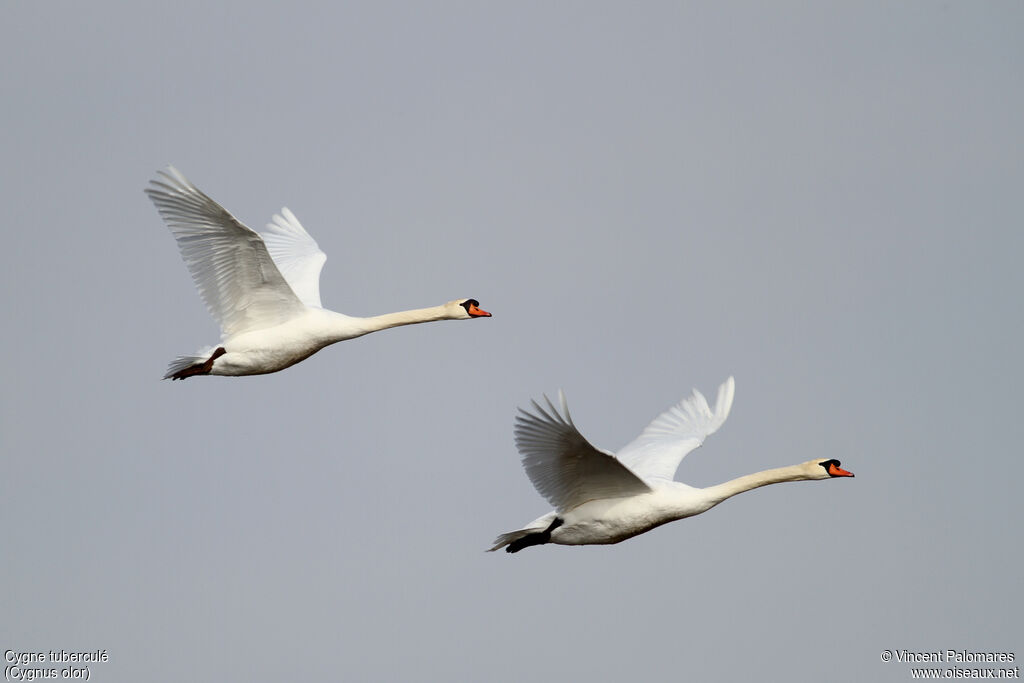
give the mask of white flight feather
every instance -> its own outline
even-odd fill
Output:
[[[647,481],[657,480],[672,481],[680,463],[686,455],[701,445],[707,437],[717,431],[728,417],[733,401],[735,390],[734,378],[730,376],[719,388],[714,410],[710,408],[705,398],[698,390],[694,389],[692,396],[686,398],[654,419],[637,438],[618,451],[618,459]]]
[[[306,308],[284,278],[272,259],[261,236],[243,224],[189,181],[173,167],[169,167],[145,189],[177,241],[183,258],[208,309],[221,326],[223,339],[252,330],[271,327],[303,314]]]
[[[327,257],[291,211],[285,206],[280,213],[274,215],[271,222],[267,224],[262,236],[270,255],[287,282],[301,301],[308,306],[322,307],[320,296],[320,279],[321,271]]]
[[[561,414],[546,396],[547,409],[533,401],[534,413],[521,409],[514,428],[515,443],[522,456],[522,461],[527,474],[537,490],[560,512],[572,509],[591,500],[629,496],[651,491],[649,487],[635,474],[612,454],[595,448],[580,433],[572,422],[564,394],[559,390]]]

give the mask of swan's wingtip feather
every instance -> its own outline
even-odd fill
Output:
[[[716,402],[715,411],[722,419],[726,418],[730,412],[733,403],[735,392],[735,383],[734,378],[731,374],[719,388],[718,395]]]
[[[695,388],[693,390],[693,398],[698,406],[706,410],[708,405],[707,400],[703,393],[699,389]]]
[[[552,419],[557,419],[561,417],[561,415],[550,398],[544,393],[543,397],[550,410],[550,415]]]
[[[151,188],[147,188],[145,192],[150,193],[154,188],[159,189],[164,188],[176,191],[188,190],[194,187],[190,181],[174,166],[169,164],[165,168],[156,170],[156,177],[150,180]]]
[[[176,181],[180,184],[187,187],[191,185],[187,178],[173,165],[168,165],[162,174]]]
[[[569,410],[567,402],[567,398],[563,390],[559,387],[558,392],[559,403],[563,414],[567,423],[573,426],[573,422]]]

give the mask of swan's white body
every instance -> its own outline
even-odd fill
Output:
[[[248,375],[275,372],[299,362],[328,345],[391,327],[440,320],[457,320],[491,316],[472,299],[450,301],[444,305],[364,318],[348,316],[321,308],[319,278],[326,256],[288,208],[273,217],[262,236],[250,229],[197,188],[172,166],[153,180],[146,191],[173,234],[203,300],[222,329],[222,343],[191,356],[181,356],[171,363],[165,378],[183,379],[195,375]]]
[[[592,447],[573,425],[564,396],[560,393],[561,413],[548,400],[548,410],[533,402],[537,414],[521,411],[514,433],[527,473],[537,490],[557,508],[518,530],[498,536],[491,551],[507,546],[509,552],[544,543],[575,545],[617,543],[672,521],[700,514],[732,496],[765,485],[788,481],[811,480],[853,475],[839,468],[839,461],[822,459],[751,474],[716,486],[697,488],[672,480],[680,461],[722,425],[729,414],[734,396],[734,381],[732,376],[721,385],[713,411],[699,391],[655,419],[639,437],[619,451],[618,455]]]

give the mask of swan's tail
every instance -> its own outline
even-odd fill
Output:
[[[163,379],[182,380],[192,376],[209,374],[212,369],[214,361],[227,351],[222,347],[217,347],[208,357],[204,351],[202,355],[190,356],[180,356],[174,359],[169,365]]]
[[[495,545],[487,550],[493,552],[509,545],[507,552],[515,552],[511,547],[512,544],[532,534],[538,533],[542,530],[534,529],[522,529],[499,535],[495,540]]]
[[[500,535],[495,540],[495,545],[487,551],[492,552],[504,547],[508,553],[514,553],[527,547],[549,543],[552,531],[562,525],[564,521],[552,513],[553,520],[546,528],[532,527],[521,529]]]

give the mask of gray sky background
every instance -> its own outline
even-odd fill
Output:
[[[4,205],[3,318],[0,647],[6,650],[108,650],[110,662],[93,666],[92,681],[450,680],[910,680],[910,665],[880,662],[882,649],[1021,651],[1020,446],[1024,144],[1024,7],[1019,3],[362,3],[6,3],[0,9],[0,204]],[[160,382],[167,361],[218,339],[170,236],[141,189],[168,162],[254,229],[287,204],[329,254],[321,285],[326,307],[364,316],[476,296],[492,320],[406,327],[335,345],[283,374]],[[614,547],[536,547],[513,556],[483,553],[493,538],[549,510],[523,473],[510,435],[515,407],[564,387],[579,428],[598,446],[616,450],[694,386],[710,394],[729,373],[737,378],[736,404],[724,428],[682,464],[678,479],[699,486],[816,457],[838,457],[857,479],[770,486]]]

